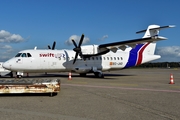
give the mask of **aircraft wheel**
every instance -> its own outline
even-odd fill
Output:
[[[17,75],[17,78],[22,78],[22,75]]]
[[[95,72],[97,73],[94,73],[96,77],[100,78],[104,78],[104,74],[100,72]]]

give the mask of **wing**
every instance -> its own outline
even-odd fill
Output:
[[[122,50],[125,50],[128,46],[133,48],[138,44],[149,42],[149,43],[152,42],[162,40],[166,40],[167,38],[159,36],[154,36],[152,37],[142,38],[138,39],[128,40],[117,42],[110,43],[106,44],[103,44],[99,45],[99,51],[105,51],[103,50],[108,49],[114,52],[116,52],[116,51],[118,48]]]
[[[124,50],[128,47],[127,46],[134,48],[137,44],[145,43],[148,42],[149,43],[161,40],[166,40],[167,38],[159,36],[158,35],[160,30],[162,29],[176,27],[173,25],[164,26],[154,25],[149,25],[147,29],[145,30],[143,30],[136,33],[142,33],[146,32],[145,33],[143,37],[139,39],[129,40],[117,42],[112,43],[104,44],[99,45],[99,51],[112,50],[110,51],[116,52],[118,48],[122,50]]]
[[[124,50],[128,47],[132,47],[132,48],[136,47],[136,45],[144,43],[150,43],[161,40],[166,40],[167,38],[159,36],[158,37],[159,31],[159,30],[167,28],[176,27],[171,25],[167,26],[163,26],[161,27],[158,25],[149,25],[147,29],[146,30],[142,30],[136,33],[145,33],[143,37],[139,39],[128,40],[117,42],[110,43],[98,45],[91,45],[81,46],[82,40],[83,42],[84,35],[81,36],[80,42],[78,46],[76,44],[74,40],[71,41],[75,44],[75,48],[73,49],[76,53],[75,59],[73,63],[74,64],[76,60],[78,55],[82,58],[84,59],[87,58],[94,56],[102,55],[108,53],[110,51],[116,52],[119,49]],[[150,51],[151,48],[150,47],[148,51]]]

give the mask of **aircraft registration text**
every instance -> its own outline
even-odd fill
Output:
[[[122,62],[110,62],[110,65],[122,65],[124,63]]]

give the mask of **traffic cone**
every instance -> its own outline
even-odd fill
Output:
[[[174,74],[170,74],[170,83],[168,84],[176,84],[174,82],[173,75]]]
[[[69,76],[68,80],[72,80],[71,73],[72,72],[69,72]]]

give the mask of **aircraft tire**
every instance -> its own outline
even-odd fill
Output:
[[[17,75],[17,78],[22,78],[22,75]]]
[[[104,74],[100,72],[96,72],[94,73],[96,77],[100,78],[104,78]]]

